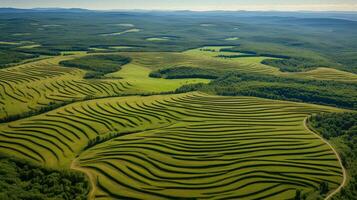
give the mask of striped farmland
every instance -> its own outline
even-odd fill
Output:
[[[78,69],[61,67],[57,64],[62,60],[72,58],[72,56],[59,56],[25,64],[5,69],[0,69],[0,111],[0,119],[7,117],[38,110],[49,105],[58,104],[67,104],[65,103],[91,98],[114,96],[120,94],[129,89],[132,86],[126,81],[115,79],[91,80],[82,78],[85,72]]]
[[[297,188],[307,194],[313,194],[319,190],[319,186],[324,182],[328,183],[330,192],[338,187],[342,179],[341,167],[333,151],[319,138],[305,128],[304,119],[312,113],[339,111],[333,108],[321,106],[263,99],[251,97],[225,97],[213,96],[201,93],[189,93],[185,94],[142,97],[110,98],[74,103],[40,115],[0,125],[0,151],[21,158],[50,167],[57,167],[79,169],[90,175],[93,186],[90,196],[93,199],[187,199],[191,198],[216,199],[293,199]]]

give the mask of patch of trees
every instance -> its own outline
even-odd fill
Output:
[[[222,76],[214,80],[208,84],[201,84],[185,85],[175,91],[178,92],[184,92],[200,90],[201,91],[214,93],[219,95],[230,96],[240,96],[238,95],[253,96],[274,99],[295,101],[328,105],[345,108],[357,109],[357,95],[355,91],[357,90],[357,84],[351,84],[332,81],[325,81],[307,80],[291,78],[287,78],[269,75],[258,75],[235,72],[228,72]]]
[[[103,78],[104,74],[105,73],[93,71],[89,71],[87,72],[86,73],[83,78],[86,79],[99,79]]]
[[[90,71],[92,72],[84,77],[91,78],[99,78],[105,75],[105,74],[115,72],[121,69],[122,66],[131,62],[131,58],[123,56],[117,55],[90,55],[88,56],[87,56],[71,60],[61,61],[60,64],[67,67],[74,67]]]
[[[222,52],[227,52],[242,53],[247,55],[245,56],[251,55],[249,56],[254,56],[269,57],[283,59],[290,59],[291,57],[286,55],[282,55],[267,53],[260,53],[255,51],[251,51],[239,50],[232,48],[223,48],[219,51]],[[239,55],[232,55],[235,56],[239,56]],[[245,55],[241,55],[240,56],[244,56]]]
[[[20,49],[20,48],[16,50],[16,51],[24,53],[33,54],[38,56],[41,55],[53,56],[57,56],[61,54],[59,51],[49,49],[40,47],[41,48],[36,48]]]
[[[47,46],[46,48],[52,51],[60,51],[58,52],[65,51],[87,51],[88,49],[88,47],[84,45],[85,46],[75,46],[59,45],[54,45],[50,46]]]
[[[300,72],[304,71],[311,70],[318,67],[332,67],[337,65],[328,61],[312,57],[305,57],[300,55],[298,56],[287,55],[272,53],[265,52],[249,51],[244,50],[240,50],[238,46],[235,48],[224,48],[219,51],[226,52],[234,52],[247,54],[246,56],[242,55],[238,55],[222,56],[228,58],[250,57],[259,56],[265,57],[269,57],[272,59],[266,59],[262,61],[262,65],[263,64],[279,68],[283,72]]]
[[[250,57],[254,57],[258,56],[275,58],[277,59],[266,59],[262,61],[262,64],[268,65],[279,68],[282,72],[300,72],[313,69],[319,67],[328,66],[331,64],[327,62],[322,60],[300,57],[294,57],[286,55],[280,55],[269,53],[261,53],[253,51],[242,51],[235,49],[233,49],[225,48],[220,50],[223,52],[234,52],[245,53],[242,55],[220,55],[217,57],[230,58]]]
[[[314,128],[318,130],[318,132],[328,139],[345,135],[347,135],[351,137],[354,136],[356,140],[357,138],[357,112],[349,112],[345,113],[322,113],[318,115],[314,115],[312,116],[310,121]],[[357,139],[355,144],[357,145]],[[350,138],[348,139],[352,139],[354,138]]]
[[[52,102],[48,103],[48,105],[41,107],[37,109],[30,110],[29,112],[24,112],[20,114],[16,115],[8,115],[6,111],[4,111],[6,115],[2,118],[0,118],[0,123],[6,123],[29,117],[36,115],[38,115],[55,109],[80,100],[81,99],[72,99],[74,100],[70,100],[62,102]],[[89,96],[82,99],[87,100],[91,98]]]
[[[203,51],[212,52],[216,52],[216,50],[214,49],[202,48],[198,50]]]
[[[223,58],[237,58],[252,57],[257,57],[257,55],[251,54],[241,54],[239,55],[219,55],[216,57]]]
[[[52,56],[56,56],[60,55],[60,52],[55,50],[44,48],[46,47],[31,48],[25,49],[27,48],[19,48],[22,46],[18,45],[0,45],[0,69],[13,66],[21,62],[26,62],[26,60],[37,58],[41,56],[42,55]]]
[[[311,116],[308,121],[310,126],[324,137],[332,141],[337,148],[342,159],[344,165],[347,170],[349,178],[347,185],[337,194],[332,198],[338,200],[351,200],[356,198],[357,194],[357,112],[347,112],[345,113],[323,113],[316,115]]]
[[[250,54],[257,55],[257,52],[256,51],[252,51],[242,50],[234,48],[222,48],[221,47],[220,52],[228,52],[239,53]]]
[[[31,54],[18,52],[14,51],[6,50],[0,50],[0,68],[4,68],[13,63],[18,63],[24,60],[29,59],[35,58],[39,56],[37,55]]]
[[[178,79],[189,78],[200,78],[211,79],[215,79],[224,74],[223,73],[223,72],[218,70],[212,69],[207,69],[194,67],[180,66],[179,67],[175,67],[162,69],[157,70],[150,73],[149,76],[155,78]]]
[[[28,163],[13,160],[5,158],[0,158],[0,199],[12,200],[16,200],[20,199],[25,200],[45,200],[52,199],[75,200],[85,200],[89,191],[89,185],[86,177],[82,174],[77,172],[63,171],[55,171],[31,165]]]
[[[298,72],[310,70],[319,67],[325,67],[329,65],[329,63],[323,61],[310,59],[304,58],[290,58],[288,59],[266,59],[262,61],[262,64],[268,65],[279,68],[281,71],[286,72]]]

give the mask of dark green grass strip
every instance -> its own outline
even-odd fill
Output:
[[[154,195],[160,197],[172,199],[175,196],[160,194],[156,192],[154,192],[146,191],[140,188],[135,187],[127,183],[123,180],[118,179],[114,177],[105,171],[95,166],[87,166],[87,168],[89,168],[100,173],[100,174],[113,182],[117,184],[133,190],[139,192],[146,193],[152,195]]]
[[[77,126],[75,126],[73,122],[78,123],[76,124],[82,125],[93,131],[94,133],[98,134],[97,130],[96,130],[91,126],[79,120],[73,118],[77,116],[68,116],[68,115],[64,113],[59,112],[56,114],[47,114],[47,116],[55,118],[53,119],[55,120],[60,119],[64,119],[70,121],[71,123],[65,122],[63,123],[67,123],[66,124],[75,128],[83,133],[87,138],[87,139],[91,139],[90,138],[87,132],[82,130],[82,129]]]
[[[60,117],[56,118],[55,116],[48,116],[48,118],[34,119],[31,121],[35,122],[35,125],[41,125],[45,127],[43,128],[47,128],[49,129],[51,128],[47,125],[51,125],[53,128],[50,130],[56,130],[56,132],[65,137],[73,142],[75,142],[75,141],[71,139],[63,133],[60,133],[60,130],[64,130],[77,139],[79,140],[82,138],[78,135],[73,133],[75,133],[74,131],[67,128],[64,126],[68,126],[81,133],[88,139],[89,139],[89,137],[85,131],[81,128],[74,124],[66,121],[62,121]]]
[[[125,111],[127,113],[125,114],[130,114],[139,116],[144,119],[146,119],[149,123],[153,123],[153,122],[149,117],[151,117],[151,116],[140,112],[136,113],[135,113],[131,110],[121,105],[119,104],[121,103],[116,103],[116,104],[118,107],[119,108]],[[112,107],[120,112],[120,110],[116,109],[115,106],[110,106]],[[148,117],[144,117],[146,116],[150,116]]]
[[[21,155],[25,155],[26,157],[31,159],[35,161],[36,162],[44,162],[44,160],[42,159],[36,158],[36,157],[31,155],[28,153],[26,152],[28,151],[22,151],[17,148],[6,146],[5,146],[0,143],[0,148],[8,149],[8,150],[16,152]]]
[[[112,191],[107,189],[107,187],[103,185],[100,181],[100,177],[97,177],[97,186],[98,188],[116,199],[121,200],[121,199],[126,200],[142,200],[139,198],[135,198],[121,195],[117,194]]]
[[[32,139],[34,138],[41,141],[46,142],[51,144],[61,151],[63,155],[65,154],[64,151],[65,150],[61,147],[55,142],[49,139],[50,138],[55,139],[57,142],[64,145],[64,143],[57,138],[50,136],[47,135],[49,138],[41,136],[38,135],[43,135],[43,133],[39,131],[35,130],[26,130],[22,129],[20,134],[19,134],[15,132],[10,132],[6,131],[0,132],[0,135],[5,134],[7,134],[7,136],[12,137],[15,135],[19,138],[23,137],[31,140]],[[71,150],[70,146],[67,143],[67,148]],[[31,134],[26,134],[26,132],[30,133]]]
[[[1,141],[1,143],[3,143],[2,147],[7,147],[3,145],[5,144],[19,146],[21,148],[27,149],[25,150],[28,152],[30,152],[39,157],[41,159],[37,159],[39,158],[34,159],[40,162],[45,163],[45,159],[41,154],[36,151],[35,151],[31,148],[30,148],[27,146],[23,144],[12,141]],[[30,156],[31,155],[29,153],[25,153],[22,151],[20,152],[23,152],[23,156],[24,155],[28,156],[32,158],[35,158],[34,156]],[[13,148],[11,149],[15,149],[17,148]],[[17,150],[19,151],[21,150]]]
[[[95,122],[99,124],[104,125],[108,130],[112,130],[112,125],[110,121],[109,122],[106,116],[104,119],[102,119],[97,116],[91,111],[85,110],[85,109],[82,104],[81,107],[84,111],[80,111],[79,108],[74,107],[70,108],[73,109],[75,112],[70,111],[69,109],[65,109],[66,112],[71,114],[71,117],[73,117],[89,122],[87,121]],[[78,115],[80,114],[84,115],[82,116]],[[85,123],[84,121],[83,123]]]
[[[79,140],[80,140],[80,137],[78,135],[74,134],[71,134],[74,132],[64,127],[57,124],[58,123],[66,125],[68,125],[64,122],[51,120],[49,119],[34,119],[30,122],[25,122],[21,123],[21,126],[17,127],[18,126],[13,126],[9,125],[10,128],[14,128],[15,130],[19,129],[20,131],[24,128],[29,129],[42,129],[44,133],[48,133],[48,131],[52,131],[71,142],[74,143],[75,141],[62,131],[59,130],[63,130],[68,133],[69,133],[75,137]],[[56,124],[51,124],[51,123],[55,123]]]
[[[21,141],[32,145],[35,146],[40,147],[46,150],[56,158],[57,162],[60,160],[58,155],[57,154],[53,149],[46,145],[38,142],[32,139],[20,137],[15,133],[9,132],[4,132],[8,134],[1,134],[1,136],[10,140],[15,143],[16,140],[17,142],[18,140],[19,144],[26,145],[22,143],[21,142]],[[40,153],[36,153],[39,155],[44,159]],[[6,141],[2,141],[0,142],[4,142]],[[31,152],[35,152],[34,150]]]
[[[105,116],[110,116],[115,118],[119,118],[126,121],[132,125],[134,126],[138,126],[140,124],[138,124],[134,121],[130,119],[128,115],[123,115],[126,117],[122,117],[122,113],[116,113],[106,109],[105,107],[101,105],[97,102],[96,101],[96,105],[98,109],[99,110],[94,110],[102,116],[104,115]]]

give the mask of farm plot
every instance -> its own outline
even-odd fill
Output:
[[[256,56],[246,56],[247,54],[236,52],[221,52],[221,48],[230,48],[233,46],[208,46],[194,49],[193,49],[182,52],[122,52],[123,55],[133,58],[133,64],[139,65],[154,70],[178,66],[185,66],[224,70],[232,70],[247,73],[267,74],[295,78],[319,80],[329,80],[349,82],[357,82],[357,75],[352,73],[342,71],[334,69],[320,67],[314,70],[306,72],[281,72],[278,68],[263,64],[261,62],[266,59],[272,59],[272,57]]]
[[[119,94],[131,87],[127,81],[117,80],[93,80],[83,79],[85,71],[74,68],[67,68],[59,66],[59,61],[72,58],[74,56],[59,56],[52,58],[46,59],[0,70],[0,118],[8,118],[25,113],[34,112],[46,107],[58,104],[63,104],[88,98],[111,96]]]
[[[348,82],[357,82],[357,74],[347,72],[338,70],[332,68],[328,68],[320,67],[322,68],[317,68],[317,69],[305,72],[295,73],[291,75],[296,77],[303,76],[313,79],[333,80],[343,81]]]
[[[63,105],[72,102],[81,100],[106,97],[137,93],[164,92],[172,91],[185,84],[194,83],[209,83],[208,79],[193,79],[171,80],[149,78],[150,69],[141,65],[128,65],[124,66],[122,72],[114,73],[103,79],[83,79],[86,71],[75,68],[68,68],[59,65],[59,62],[87,55],[83,52],[77,52],[73,55],[65,56],[58,56],[50,58],[0,70],[0,119],[10,119],[18,115],[25,113],[34,113],[49,106]]]
[[[253,98],[230,98],[194,95],[159,101],[155,101],[150,104],[136,103],[136,110],[142,112],[160,112],[164,110],[174,117],[182,116],[178,122],[160,129],[150,130],[117,138],[101,144],[83,153],[79,159],[79,163],[96,176],[97,198],[125,198],[130,197],[146,199],[164,199],[183,198],[260,199],[293,198],[297,189],[313,193],[322,182],[327,182],[331,188],[335,188],[339,185],[341,178],[341,170],[333,153],[322,141],[304,129],[302,121],[308,112],[316,112],[319,108],[305,108],[301,105],[291,105]]]
[[[198,49],[189,50],[184,52],[123,52],[122,54],[133,58],[133,63],[139,65],[152,69],[168,68],[174,66],[187,66],[208,68],[217,69],[227,70],[231,70],[254,73],[258,73],[273,74],[279,71],[277,68],[261,64],[259,63],[266,58],[265,57],[236,59],[225,59],[217,57],[217,56],[222,54],[227,55],[236,55],[240,53],[232,53],[228,52],[220,53],[219,49],[224,47],[214,47],[215,52],[207,51],[207,49],[212,49],[207,47],[202,49],[206,49],[206,51]]]
[[[321,106],[263,99],[251,97],[226,97],[212,96],[200,93],[186,93],[188,94],[142,97],[109,98],[75,103],[38,116],[0,125],[0,150],[5,153],[51,167],[75,168],[90,174],[93,187],[91,199],[125,199],[129,198],[152,199],[194,198],[249,199],[273,199],[277,197],[284,199],[294,198],[296,190],[300,190],[311,197],[318,191],[321,184],[327,184],[330,192],[336,189],[342,180],[342,172],[336,157],[330,147],[305,128],[303,120],[310,114],[320,112],[340,111],[333,108]]]

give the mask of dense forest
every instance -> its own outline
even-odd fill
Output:
[[[283,72],[299,72],[306,71],[314,69],[318,67],[330,67],[339,68],[339,65],[333,62],[328,59],[316,55],[291,53],[284,51],[280,52],[272,50],[272,51],[265,49],[259,49],[258,51],[246,50],[239,45],[235,46],[236,47],[223,49],[220,51],[227,52],[232,52],[245,53],[242,55],[238,55],[238,57],[253,57],[257,56],[272,57],[262,61],[262,64],[264,64],[279,68]]]
[[[357,95],[355,91],[357,90],[357,85],[355,84],[344,83],[332,81],[326,81],[308,80],[289,78],[279,77],[271,75],[258,75],[235,72],[228,72],[208,84],[204,84],[184,85],[175,92],[200,91],[209,92],[225,96],[254,96],[273,99],[286,100],[336,106],[344,108],[357,109]]]
[[[299,72],[304,71],[311,70],[318,67],[326,67],[331,66],[331,64],[325,61],[316,60],[312,59],[304,58],[291,58],[287,59],[266,59],[262,61],[262,64],[264,64],[276,67],[280,69],[281,71],[286,72]]]
[[[126,57],[118,55],[89,55],[91,56],[87,56],[71,60],[63,61],[60,62],[61,65],[68,67],[74,67],[90,71],[85,75],[85,78],[100,78],[104,76],[105,74],[114,72],[120,70],[122,66],[130,62],[132,60],[128,57]]]
[[[212,69],[208,69],[193,67],[179,66],[181,67],[173,67],[162,69],[157,70],[150,73],[149,76],[155,78],[177,79],[186,78],[198,78],[215,79],[219,77],[221,75],[223,75],[223,72],[219,70]]]
[[[38,55],[29,54],[16,52],[12,52],[4,51],[0,50],[0,68],[2,68],[6,67],[11,63],[15,63],[20,62],[23,60],[34,58],[38,57]]]
[[[314,129],[324,137],[330,140],[333,144],[337,148],[342,159],[344,165],[348,171],[349,178],[348,183],[333,199],[340,200],[352,200],[356,198],[357,194],[357,112],[351,113],[323,113],[316,115],[312,116],[309,121],[310,126]]]
[[[16,160],[12,160],[7,158],[0,158],[0,199],[3,200],[56,200],[83,200],[87,199],[87,194],[89,190],[89,186],[86,177],[81,173],[69,171],[55,171],[31,165],[27,163]]]

